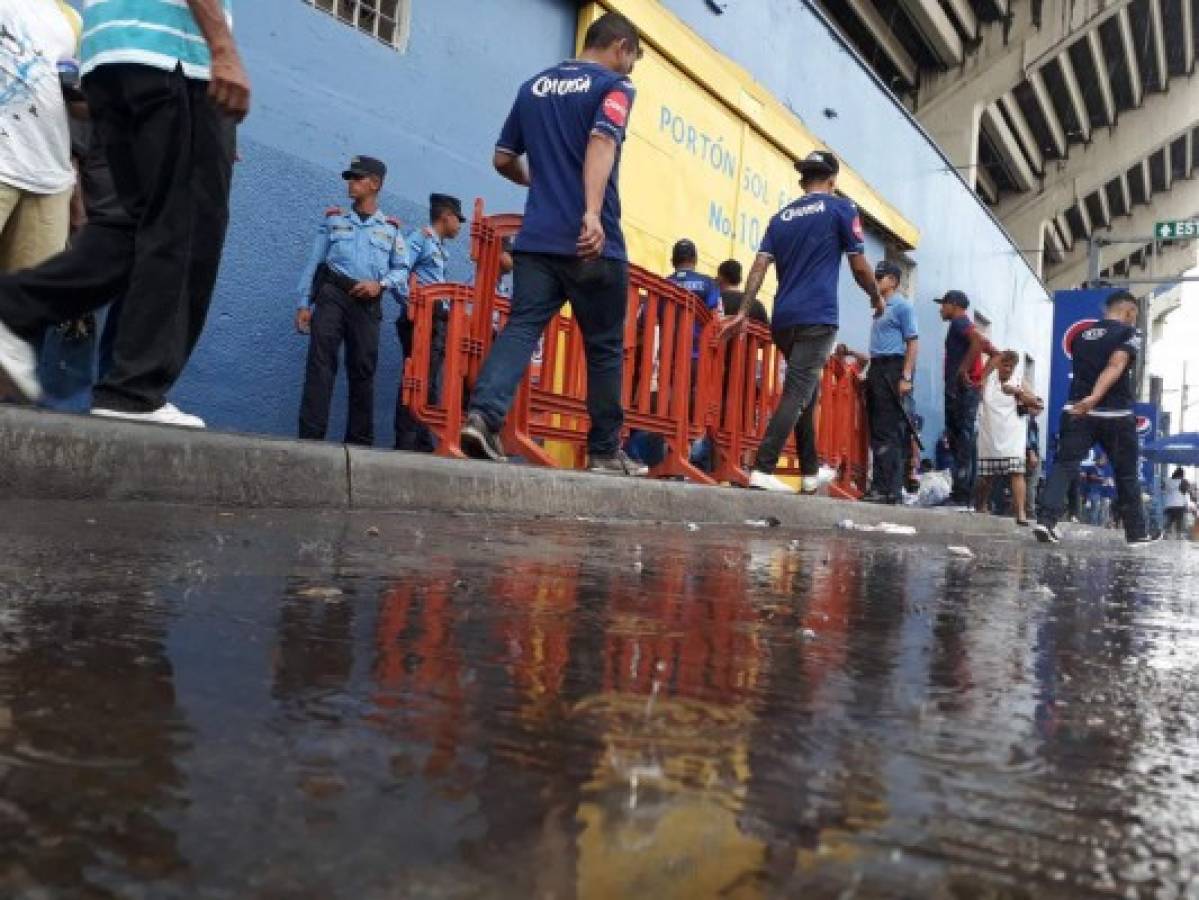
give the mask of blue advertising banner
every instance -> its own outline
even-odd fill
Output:
[[[1054,294],[1054,316],[1049,399],[1046,418],[1048,442],[1047,460],[1052,463],[1062,407],[1068,402],[1072,368],[1072,344],[1075,337],[1098,321],[1102,315],[1102,303],[1117,289],[1111,288],[1059,291]]]
[[[1152,489],[1154,482],[1154,465],[1143,457],[1143,451],[1146,444],[1155,440],[1159,437],[1160,419],[1160,409],[1154,404],[1137,402],[1134,406],[1134,412],[1136,417],[1138,442],[1141,449],[1141,481],[1147,487]]]

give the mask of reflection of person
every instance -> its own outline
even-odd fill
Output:
[[[1097,443],[1106,453],[1114,470],[1117,495],[1127,542],[1136,546],[1160,540],[1160,533],[1148,533],[1139,477],[1139,444],[1133,407],[1134,398],[1133,363],[1141,348],[1141,337],[1136,328],[1139,304],[1131,294],[1122,290],[1111,295],[1104,304],[1104,319],[1074,338],[1069,403],[1063,410],[1059,435],[1059,448],[1034,532],[1040,542],[1061,542],[1056,526],[1064,510],[1069,482],[1077,476],[1080,463]]]
[[[838,287],[841,258],[846,255],[855,278],[879,316],[885,306],[865,253],[864,236],[856,205],[835,193],[840,164],[832,152],[815,151],[796,164],[805,195],[784,208],[771,219],[749,275],[742,307],[734,321],[744,323],[757,298],[770,265],[777,265],[779,281],[772,322],[772,337],[787,364],[782,396],[770,420],[750,474],[750,488],[792,494],[791,487],[773,475],[784,446],[814,398],[825,365],[834,344],[839,322]]]
[[[900,502],[905,478],[904,467],[910,435],[901,405],[912,392],[919,342],[915,311],[910,301],[898,291],[903,272],[895,262],[880,261],[875,269],[875,278],[886,305],[885,313],[873,321],[868,355],[850,351],[842,344],[840,353],[853,355],[862,365],[867,366],[866,391],[872,461],[872,482],[870,490],[862,499],[866,502],[896,504]]]
[[[342,174],[353,209],[348,212],[334,206],[327,210],[298,286],[297,330],[310,336],[299,421],[299,438],[323,440],[327,430],[331,399],[337,371],[339,350],[344,343],[349,402],[345,443],[372,446],[374,439],[374,380],[378,355],[382,297],[386,291],[398,296],[399,286],[407,277],[406,249],[398,221],[385,216],[379,208],[378,199],[386,172],[385,164],[371,157],[355,156]]]
[[[1182,468],[1178,467],[1173,472],[1170,479],[1166,484],[1166,491],[1164,505],[1166,520],[1166,534],[1175,534],[1180,538],[1186,538],[1185,520],[1189,502],[1190,486],[1185,478],[1185,474]]]
[[[569,297],[584,339],[587,367],[589,470],[610,474],[643,476],[649,469],[629,459],[619,445],[624,416],[621,399],[628,286],[627,250],[621,229],[618,184],[619,160],[636,91],[628,78],[642,52],[636,26],[618,13],[605,13],[588,28],[580,58],[566,61],[538,74],[523,85],[501,133],[493,160],[495,168],[508,180],[530,188],[524,219],[515,243],[514,290],[510,320],[493,345],[474,390],[459,439],[467,456],[494,461],[506,460],[499,433],[529,362],[547,325]]]
[[[984,372],[979,421],[978,452],[978,481],[975,492],[975,508],[980,512],[985,510],[992,495],[992,488],[996,478],[1009,478],[1012,495],[1012,508],[1017,524],[1026,526],[1026,493],[1027,419],[1020,414],[1020,407],[1037,408],[1040,401],[1016,382],[1015,373],[1019,360],[1019,353],[1006,351],[991,358]]]
[[[999,352],[973,323],[967,313],[971,302],[963,291],[951,290],[937,300],[941,307],[941,318],[949,324],[945,341],[944,372],[944,403],[945,425],[953,455],[953,474],[954,484],[951,502],[967,505],[971,502],[975,472],[976,424],[983,367],[982,354],[994,355]]]
[[[83,86],[92,120],[102,138],[123,208],[137,221],[135,240],[119,255],[96,256],[72,249],[35,268],[0,278],[0,370],[25,398],[35,399],[39,392],[30,342],[48,325],[81,317],[124,294],[111,369],[93,393],[93,413],[137,421],[200,427],[205,423],[176,409],[164,397],[180,375],[203,330],[217,275],[226,231],[234,151],[234,127],[249,111],[250,87],[230,30],[231,0],[192,0],[171,4],[150,0],[128,0],[122,3],[88,3],[84,9]],[[173,249],[169,254],[147,251],[161,246]]]

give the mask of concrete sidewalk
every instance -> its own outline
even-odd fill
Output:
[[[0,406],[0,497],[16,499],[131,500],[227,507],[418,510],[458,514],[736,524],[775,516],[784,526],[831,526],[847,518],[864,525],[885,522],[913,525],[922,535],[1028,536],[1009,520],[952,511],[881,507],[830,500],[649,480],[632,480],[568,471],[443,459],[430,456],[247,435],[120,423],[110,420]]]

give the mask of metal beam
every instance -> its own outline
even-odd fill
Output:
[[[929,44],[939,59],[947,66],[959,65],[964,57],[964,48],[961,40],[948,17],[937,0],[900,0],[900,4]]]
[[[1144,194],[1147,205],[1148,205],[1153,193],[1153,189],[1150,164],[1148,157],[1141,161],[1141,175],[1143,182]]]
[[[1083,139],[1089,141],[1091,134],[1091,127],[1090,118],[1074,67],[1068,52],[1059,55],[1058,62],[1062,71],[1065,87],[1076,116]]]
[[[1141,235],[1152,236],[1157,221],[1188,219],[1196,216],[1199,211],[1199,183],[1191,181],[1177,183],[1174,189],[1161,195],[1151,204],[1138,207],[1130,217],[1120,219],[1119,228],[1097,237],[1120,237]],[[1089,247],[1086,242],[1078,241],[1068,253],[1062,267],[1053,267],[1045,274],[1051,286],[1062,287],[1066,285],[1061,282],[1080,283],[1086,279],[1086,266]],[[1190,264],[1184,267],[1188,269],[1195,266],[1195,249],[1192,245]]]
[[[1172,145],[1168,143],[1162,152],[1163,161],[1164,185],[1164,191],[1170,191],[1173,181],[1172,158]]]
[[[976,181],[977,187],[980,192],[989,203],[993,204],[997,202],[999,195],[998,188],[993,178],[987,170],[980,164],[975,167]]]
[[[869,31],[890,62],[909,85],[915,86],[919,84],[919,71],[918,66],[887,24],[870,0],[846,0],[848,7]]]
[[[1129,181],[1126,170],[1120,173],[1119,180],[1122,195],[1124,214],[1131,215],[1133,207]]]
[[[1065,157],[1067,152],[1067,142],[1064,130],[1055,110],[1040,69],[1029,72],[1028,79],[1044,118],[1048,126],[1055,149],[1059,157]]]
[[[1064,259],[1067,249],[1058,229],[1054,223],[1051,222],[1046,224],[1045,232],[1047,236],[1046,241],[1046,245],[1051,248],[1054,259],[1059,262]]]
[[[1016,184],[1021,190],[1029,191],[1037,187],[1037,180],[1014,134],[1007,124],[996,103],[991,103],[983,111],[982,124]]]
[[[1106,186],[1100,186],[1097,191],[1097,196],[1099,200],[1100,209],[1104,227],[1110,229],[1112,225],[1112,215],[1109,197],[1107,193]]]
[[[1076,207],[1082,222],[1084,235],[1089,239],[1094,233],[1095,229],[1090,214],[1089,210],[1085,201],[1085,197],[1079,196],[1077,199]]]
[[[1130,268],[1129,277],[1123,279],[1117,276],[1110,279],[1112,284],[1144,284],[1176,281],[1186,272],[1195,267],[1199,254],[1195,242],[1184,242],[1160,248],[1160,254],[1154,259],[1153,268],[1154,278],[1140,277]],[[1068,265],[1055,265],[1045,280],[1050,292],[1077,287],[1084,283],[1088,278],[1086,253],[1080,262],[1072,259]],[[1132,250],[1123,256],[1114,251],[1109,251],[1110,255],[1105,255],[1103,269],[1110,269],[1131,256]]]
[[[967,36],[969,40],[973,41],[977,39],[979,32],[979,22],[968,0],[947,0],[950,11],[957,20],[962,30]]]
[[[1154,56],[1158,77],[1158,86],[1160,90],[1165,90],[1169,79],[1166,42],[1161,0],[1149,0],[1151,31],[1154,47]],[[1189,33],[1184,36],[1186,42],[1192,42],[1193,38]]]
[[[1110,74],[1100,39],[1098,29],[1088,32],[1087,40],[1096,71],[1096,79],[1104,109],[1105,121],[1107,125],[1114,125],[1116,121],[1116,107]]]
[[[1141,79],[1137,54],[1132,30],[1129,9],[1126,7],[1119,10],[1118,17],[1118,25],[1125,58],[1125,62],[1133,93],[1133,102],[1135,106],[1140,106],[1143,98],[1143,84]]]
[[[1190,132],[1199,115],[1199,78],[1175,79],[1169,91],[1148,95],[1140,108],[1122,113],[1118,127],[1094,131],[1090,144],[1072,147],[1066,159],[1045,167],[1042,188],[1038,193],[1006,197],[996,211],[1001,220],[1018,231],[1018,220],[1036,220],[1050,217],[1061,209],[1056,204],[1072,197],[1076,191],[1084,194],[1150,156],[1168,140],[1175,140]],[[1163,134],[1165,128],[1177,129]]]
[[[1013,128],[1022,148],[1032,167],[1039,175],[1044,173],[1044,157],[1026,118],[1013,94],[1009,92],[1002,97],[998,102],[1012,124]]]
[[[1186,0],[1181,3],[1182,17],[1182,35],[1187,36],[1194,34],[1194,12],[1192,3]],[[1184,68],[1187,75],[1191,75],[1194,69],[1196,49],[1194,40],[1186,39],[1182,41],[1184,56]]]

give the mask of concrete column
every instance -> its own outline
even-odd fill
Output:
[[[972,190],[976,189],[978,181],[979,133],[981,118],[985,106],[983,102],[962,96],[956,99],[960,102],[948,103],[940,106],[923,120],[923,125],[967,182]]]

